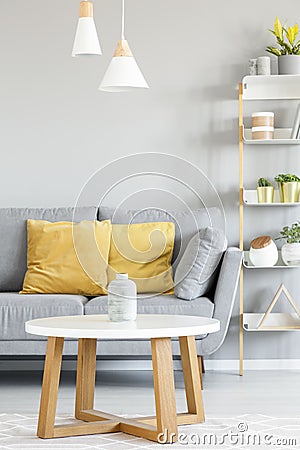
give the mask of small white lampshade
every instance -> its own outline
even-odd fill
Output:
[[[141,88],[149,88],[149,87],[140,70],[133,56],[131,57],[113,57],[100,85],[99,90],[103,91],[112,92],[119,92],[128,91]]]
[[[118,42],[116,50],[99,87],[99,90],[110,92],[120,92],[129,91],[142,88],[149,88],[149,87],[146,81],[133,56],[126,40],[123,39]]]
[[[84,1],[80,3],[80,10],[78,23],[76,31],[72,53],[72,56],[91,55],[101,55],[102,53],[97,33],[96,28],[93,17],[93,4],[88,1]]]

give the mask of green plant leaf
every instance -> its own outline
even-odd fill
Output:
[[[283,40],[283,28],[277,15],[274,25],[274,32],[276,36],[277,37],[281,40]]]
[[[273,185],[265,178],[259,178],[258,181],[258,187],[273,187]]]
[[[298,221],[297,223],[293,223],[290,227],[288,226],[284,226],[280,233],[281,236],[276,238],[276,240],[281,239],[285,239],[287,243],[300,243],[300,222]]]
[[[292,47],[288,44],[284,42],[283,41],[282,47],[286,49],[287,54],[292,54]]]
[[[281,182],[283,183],[290,182],[299,182],[300,180],[300,179],[297,175],[293,174],[279,174],[273,179],[277,182]]]
[[[286,31],[286,35],[289,42],[292,46],[293,46],[295,39],[296,35],[295,37],[294,28],[292,27],[288,27],[288,29]]]
[[[294,27],[289,27],[287,28],[289,29],[285,30],[286,34],[288,40],[291,45],[292,46],[293,46],[299,31],[299,29],[298,24],[295,24]]]
[[[273,54],[277,56],[290,55],[300,55],[300,39],[296,44],[295,42],[297,37],[299,33],[299,27],[297,23],[292,27],[287,28],[285,24],[283,26],[277,16],[274,25],[274,30],[268,30],[276,37],[276,41],[280,48],[278,48],[271,46],[266,47],[266,51]]]
[[[268,46],[266,49],[266,51],[273,54],[277,56],[281,56],[282,55],[281,51],[277,48],[276,47]]]

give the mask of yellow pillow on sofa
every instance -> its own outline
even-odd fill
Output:
[[[115,277],[116,273],[128,273],[130,279],[136,282],[138,293],[170,293],[174,286],[172,275],[172,271],[171,262],[174,244],[175,230],[174,224],[170,222],[149,222],[151,223],[131,224],[127,225],[119,224],[112,224],[112,234],[108,268],[108,282],[112,281]]]
[[[111,231],[111,224],[109,220],[100,222],[96,221],[83,221],[79,223],[65,222],[59,222],[53,223],[41,220],[27,220],[28,241],[27,262],[27,270],[24,280],[21,294],[52,293],[90,295],[90,296],[103,294],[107,285],[107,265],[110,245]]]

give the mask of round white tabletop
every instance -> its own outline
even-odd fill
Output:
[[[133,322],[111,322],[106,315],[95,315],[67,316],[37,319],[26,322],[25,327],[26,332],[30,334],[55,337],[78,338],[111,339],[132,339],[169,337],[192,336],[211,333],[219,331],[220,327],[220,322],[216,319],[201,317],[177,315],[149,315],[137,315],[137,320]]]

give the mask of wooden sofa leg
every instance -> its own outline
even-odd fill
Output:
[[[201,360],[202,373],[203,373],[204,375],[205,371],[204,359],[202,355],[200,356]]]
[[[203,381],[202,377],[203,371],[203,360],[202,356],[198,356],[198,363],[200,378],[201,390],[203,390]]]

